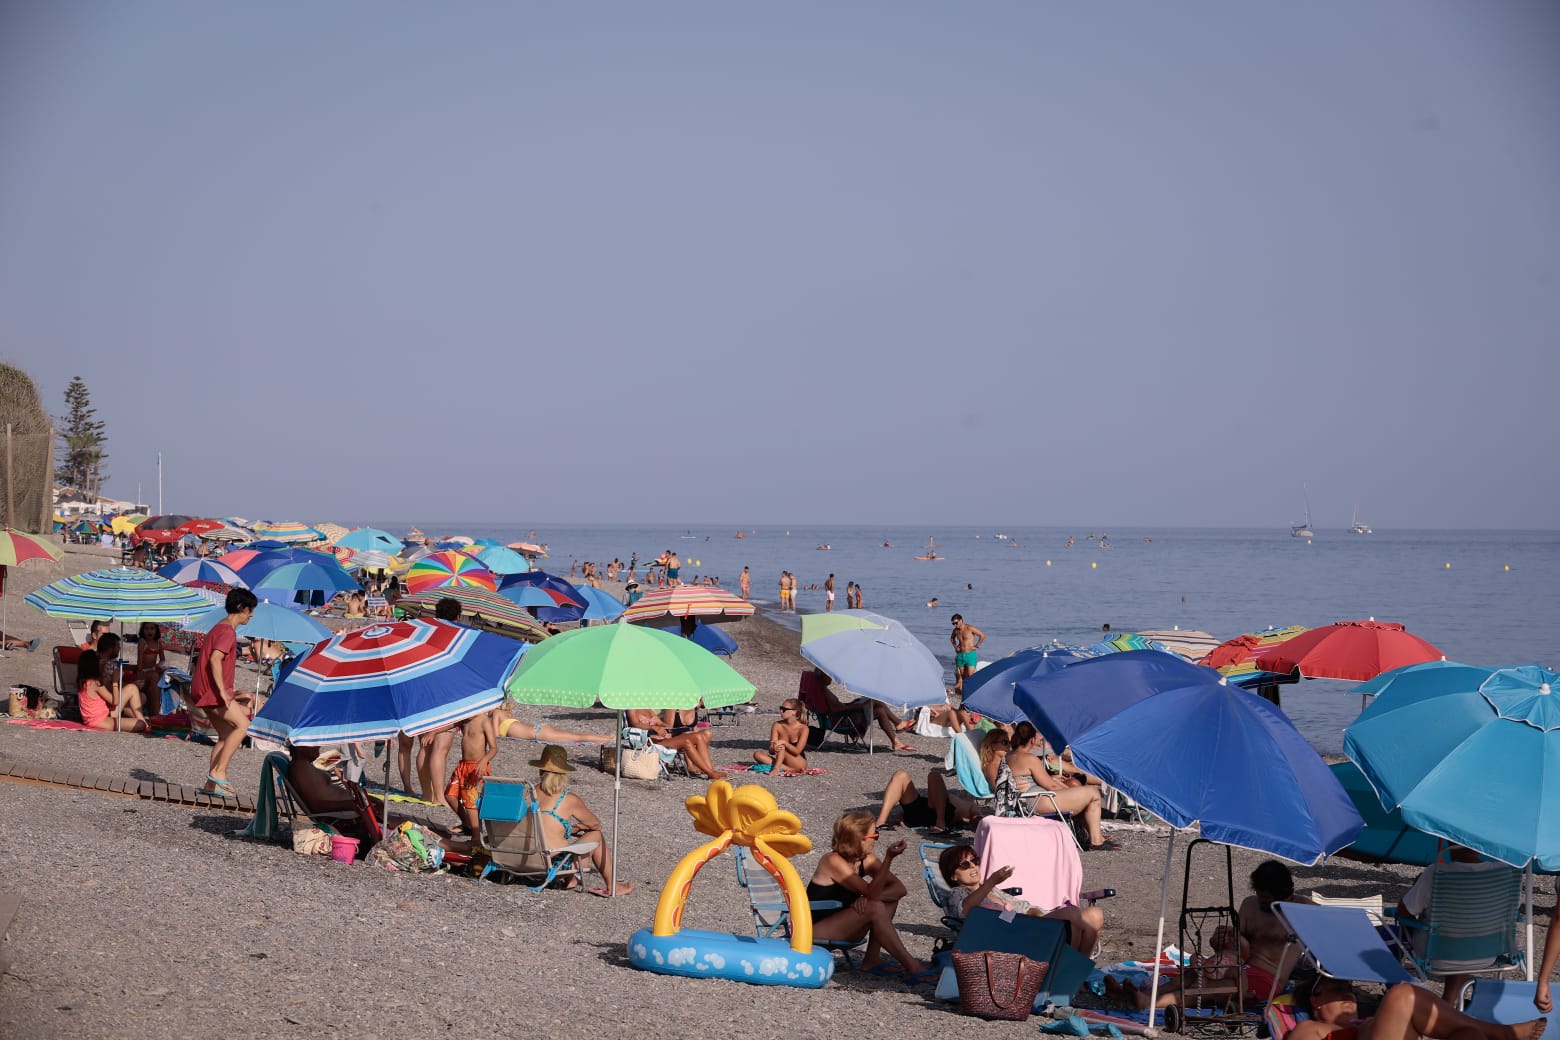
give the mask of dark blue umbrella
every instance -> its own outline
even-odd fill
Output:
[[[1358,810],[1325,762],[1281,711],[1267,701],[1225,681],[1217,672],[1156,650],[1124,651],[1079,662],[1043,678],[1019,682],[1014,699],[1055,747],[1070,746],[1075,765],[1103,779],[1178,828],[1199,823],[1202,836],[1215,841],[1275,854],[1300,863],[1314,863],[1350,844],[1364,825]]]
[[[701,622],[696,625],[693,633],[689,638],[695,643],[715,654],[729,657],[739,649],[736,640],[727,634],[723,626],[705,624]]]
[[[518,586],[533,586],[559,595],[552,606],[538,606],[537,616],[540,621],[571,622],[581,620],[588,605],[584,595],[573,585],[564,579],[543,571],[534,570],[506,575],[500,580],[499,589],[501,594]]]
[[[252,589],[271,572],[289,564],[302,563],[328,564],[339,567],[339,563],[333,555],[293,546],[278,545],[274,548],[262,548],[263,542],[250,544],[249,549],[260,550],[238,569],[238,573]]]
[[[979,669],[964,682],[963,699],[966,708],[1001,723],[1011,724],[1022,720],[1027,716],[1014,702],[1014,689],[1017,682],[1041,677],[1086,658],[1072,652],[1046,647],[1036,647],[1021,650]]]
[[[1346,792],[1321,757],[1274,705],[1228,682],[1214,670],[1156,650],[1130,650],[1090,659],[1016,686],[1015,701],[1055,747],[1070,746],[1074,764],[1122,791],[1178,828],[1197,822],[1204,838],[1271,853],[1302,863],[1313,863],[1350,844],[1363,828],[1363,820]],[[1162,947],[1175,834],[1172,830],[1162,875],[1160,924],[1155,950]],[[1157,960],[1149,1006],[1155,1007],[1159,982]]]

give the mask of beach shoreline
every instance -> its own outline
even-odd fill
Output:
[[[5,889],[22,897],[3,949],[13,962],[0,987],[0,1034],[21,1037],[276,1036],[293,1030],[350,1035],[434,1036],[456,1029],[481,1035],[625,1035],[652,1021],[657,1032],[829,1038],[862,1028],[907,1038],[940,1036],[973,1025],[920,989],[842,969],[825,989],[810,991],[674,978],[633,970],[626,962],[624,942],[651,921],[657,896],[678,859],[701,842],[682,803],[706,789],[702,781],[623,782],[619,871],[636,892],[616,901],[447,876],[412,876],[296,855],[286,846],[239,839],[240,815],[88,791],[8,782],[0,786],[0,842],[10,853]],[[759,782],[800,818],[815,848],[795,863],[805,880],[827,843],[833,818],[849,808],[873,809],[893,770],[908,769],[919,786],[942,760],[945,741],[910,735],[915,753],[817,751],[810,758],[826,775],[788,778],[733,774],[733,783]],[[0,723],[0,767],[69,765],[98,776],[198,785],[209,748],[177,739],[45,730]],[[1148,956],[1155,937],[1166,833],[1115,826],[1122,850],[1083,854],[1084,888],[1110,887],[1102,962]],[[797,688],[799,634],[761,611],[729,628],[742,646],[730,663],[757,686],[756,710],[714,730],[716,764],[741,764],[766,743],[773,709]],[[116,564],[118,553],[72,546],[61,564],[11,570],[9,626],[17,636],[43,636],[43,649],[2,660],[4,681],[52,688],[47,648],[66,639],[65,625],[21,604],[23,594],[66,573]],[[1417,871],[1336,860],[1313,867],[1293,867],[1298,890],[1350,896],[1380,893],[1394,903]],[[748,906],[728,864],[715,862],[699,877],[687,910],[685,926],[752,935]],[[912,842],[895,869],[909,891],[897,919],[913,955],[925,958],[944,929],[924,889],[912,830],[885,834]],[[612,813],[613,779],[595,768],[595,752],[571,747],[574,787],[604,820]],[[1192,867],[1193,899],[1224,899],[1223,854],[1204,845]],[[611,712],[521,709],[518,718],[610,733]],[[539,743],[505,739],[493,775],[531,777]],[[230,770],[238,791],[255,796],[262,754],[243,749]],[[1234,902],[1245,897],[1247,874],[1265,856],[1234,849]],[[1165,942],[1174,942],[1184,859],[1178,850],[1172,869],[1171,916]],[[1545,882],[1536,901],[1541,922],[1554,900]]]

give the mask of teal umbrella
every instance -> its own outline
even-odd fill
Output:
[[[531,569],[530,561],[518,552],[501,545],[484,547],[475,557],[489,570],[496,574],[503,575],[526,572]]]

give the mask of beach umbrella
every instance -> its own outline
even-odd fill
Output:
[[[1040,677],[1085,659],[1079,654],[1042,647],[1021,650],[980,668],[964,681],[963,701],[965,708],[1004,724],[1011,724],[1024,720],[1027,716],[1014,702],[1016,684],[1021,681]]]
[[[197,582],[234,587],[247,587],[245,582],[235,570],[219,560],[209,560],[192,557],[166,564],[156,570],[157,574],[181,585],[187,585]]]
[[[129,534],[141,523],[148,519],[147,514],[121,514],[114,517],[110,522],[110,532],[116,535]]]
[[[808,614],[801,617],[801,641],[804,643],[843,631],[865,629],[887,630],[894,622],[892,618],[873,612],[853,609],[840,611]]]
[[[287,544],[300,544],[321,541],[325,536],[317,528],[298,522],[284,521],[280,522],[262,521],[249,526],[253,533],[261,539],[281,542]]]
[[[599,704],[620,712],[630,709],[691,709],[701,702],[713,709],[751,701],[756,688],[726,663],[692,642],[653,628],[618,624],[576,629],[555,636],[529,651],[505,684],[506,695],[517,703],[582,708]],[[612,848],[615,880],[621,787],[621,754],[615,779]]]
[[[1170,654],[1177,653],[1163,643],[1141,634],[1129,633],[1122,633],[1090,645],[1083,651],[1086,656],[1099,656],[1122,652],[1149,650]]]
[[[1272,627],[1240,635],[1222,643],[1205,654],[1197,663],[1214,668],[1231,681],[1245,688],[1251,688],[1297,682],[1299,678],[1292,673],[1279,674],[1262,670],[1255,663],[1257,657],[1280,644],[1307,631],[1306,626],[1293,625],[1284,627]]]
[[[1277,707],[1222,678],[1213,670],[1158,651],[1136,650],[1104,655],[1016,685],[1015,700],[1054,747],[1070,747],[1075,766],[1099,777],[1179,829],[1198,823],[1203,838],[1273,854],[1301,863],[1312,864],[1353,842],[1364,822],[1335,775]],[[1171,831],[1162,879],[1159,931],[1154,949],[1161,949],[1176,832]],[[1158,975],[1156,967],[1149,1007],[1157,1001]]]
[[[1255,663],[1260,670],[1278,673],[1293,673],[1300,677],[1364,681],[1395,668],[1444,658],[1444,654],[1432,644],[1408,632],[1402,624],[1377,622],[1373,618],[1363,621],[1345,621],[1315,628],[1279,644],[1256,658]]]
[[[399,554],[404,547],[401,539],[379,529],[367,527],[354,529],[336,540],[336,545],[356,550],[378,550],[392,556]]]
[[[686,638],[714,654],[729,657],[739,649],[736,641],[723,626],[705,624],[697,622],[692,634]]]
[[[496,575],[503,575],[525,572],[531,569],[530,561],[523,555],[502,545],[482,547],[476,554],[476,559]]]
[[[340,592],[357,591],[360,586],[340,565],[325,556],[318,562],[313,561],[288,563],[270,570],[250,587],[260,598],[268,598],[265,593],[322,593],[328,598]],[[295,599],[296,595],[290,595],[288,599]]]
[[[731,592],[717,587],[685,585],[654,589],[646,593],[624,611],[622,618],[625,623],[663,625],[674,623],[685,617],[696,617],[705,623],[715,623],[745,618],[754,615],[754,605]]]
[[[472,556],[456,550],[445,550],[433,553],[420,559],[407,570],[405,580],[409,590],[415,593],[437,588],[454,587],[475,587],[494,592],[497,588],[497,577]]]
[[[207,541],[236,543],[241,542],[249,542],[253,540],[252,534],[245,530],[228,526],[223,526],[218,528],[200,533],[197,537]]]
[[[266,549],[252,547],[224,555],[223,561],[238,571],[251,588],[255,588],[272,572],[290,564],[315,564],[319,566],[341,568],[333,555],[301,547],[284,546]],[[232,559],[238,557],[237,563]]]
[[[499,582],[499,592],[519,602],[523,597],[527,600],[521,605],[538,607],[537,617],[543,621],[562,622],[571,622],[580,620],[587,605],[585,598],[578,588],[563,578],[538,570],[505,575]],[[550,595],[554,602],[550,605],[540,603],[534,596],[525,597],[516,590],[528,586],[538,588]]]
[[[1377,863],[1390,863],[1427,866],[1439,857],[1443,843],[1437,837],[1412,827],[1403,819],[1400,809],[1385,809],[1367,778],[1353,762],[1347,760],[1329,765],[1364,821],[1365,827],[1349,846],[1337,854],[1342,857]]]
[[[263,601],[256,606],[250,621],[238,627],[237,634],[247,637],[287,643],[318,643],[332,637],[332,631],[312,616],[289,609],[285,606]],[[207,633],[227,616],[225,606],[217,606],[197,616],[182,626],[186,631]]]
[[[472,545],[478,549],[493,547],[503,547],[504,543],[497,539],[489,537],[476,538]]]
[[[335,523],[326,522],[313,525],[323,536],[327,545],[335,545],[341,537],[349,533],[351,529]]]
[[[499,594],[475,587],[449,587],[435,589],[404,597],[396,603],[396,610],[409,617],[433,617],[439,600],[450,597],[461,605],[461,622],[490,632],[535,643],[548,638],[548,632],[525,609]]]
[[[601,589],[589,586],[582,586],[577,589],[587,601],[588,605],[583,613],[582,620],[591,621],[611,622],[616,620],[626,611],[623,602]]]
[[[546,558],[548,554],[545,546],[526,541],[509,542],[507,547],[521,553],[529,558]]]
[[[389,741],[401,732],[414,736],[460,721],[497,706],[503,700],[502,682],[526,648],[499,636],[443,621],[401,620],[337,634],[284,667],[277,685],[250,725],[254,737],[307,747],[364,740]],[[383,833],[388,834],[388,796],[384,803]],[[390,752],[386,750],[387,789]]]
[[[343,563],[354,569],[373,571],[382,571],[392,569],[395,562],[393,558],[382,550],[370,549],[366,550],[345,550],[351,554]],[[343,548],[338,545],[338,549]]]
[[[898,621],[887,618],[887,627],[850,628],[804,641],[801,645],[801,654],[851,693],[900,707],[902,711],[914,707],[947,703],[943,667],[930,650]]]
[[[1415,827],[1519,868],[1531,864],[1544,871],[1560,871],[1560,702],[1553,694],[1558,675],[1540,665],[1488,668],[1451,664],[1445,667],[1402,669],[1344,734],[1344,753],[1368,779],[1385,809],[1399,808],[1405,821]]]
[[[1206,654],[1220,645],[1220,640],[1212,634],[1201,630],[1190,629],[1182,630],[1178,626],[1167,630],[1142,630],[1136,635],[1153,643],[1157,643],[1193,662],[1197,662]]]
[[[159,575],[133,568],[117,567],[85,572],[64,578],[29,593],[23,600],[51,617],[84,620],[111,620],[123,623],[153,622],[180,624],[210,608],[212,601],[196,592]]]
[[[0,638],[4,635],[8,626],[8,598],[4,596],[5,568],[37,562],[51,563],[62,559],[63,551],[48,538],[9,528],[0,529]],[[3,639],[0,639],[0,649],[3,649]]]

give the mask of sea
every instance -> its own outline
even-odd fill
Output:
[[[545,542],[550,556],[538,565],[565,578],[579,562],[638,559],[639,569],[669,548],[681,556],[684,581],[711,575],[735,592],[742,567],[750,567],[754,603],[781,622],[799,628],[799,614],[778,612],[778,578],[783,569],[799,576],[798,612],[824,610],[823,581],[834,574],[840,610],[848,580],[863,586],[863,607],[899,619],[943,661],[951,684],[950,616],[956,612],[986,633],[983,661],[1052,641],[1082,645],[1097,642],[1106,623],[1112,634],[1178,628],[1205,631],[1223,639],[1271,626],[1318,625],[1357,619],[1400,622],[1457,661],[1485,665],[1528,664],[1560,665],[1560,531],[1378,531],[1368,536],[1320,529],[1313,540],[1292,538],[1287,529],[1114,529],[801,525],[786,527],[575,525],[540,527],[418,520],[430,537],[458,535]],[[1313,680],[1281,687],[1283,709],[1306,738],[1324,755],[1341,752],[1342,732],[1363,707],[1352,682]],[[408,521],[365,521],[400,535]],[[939,560],[917,560],[933,545]]]

